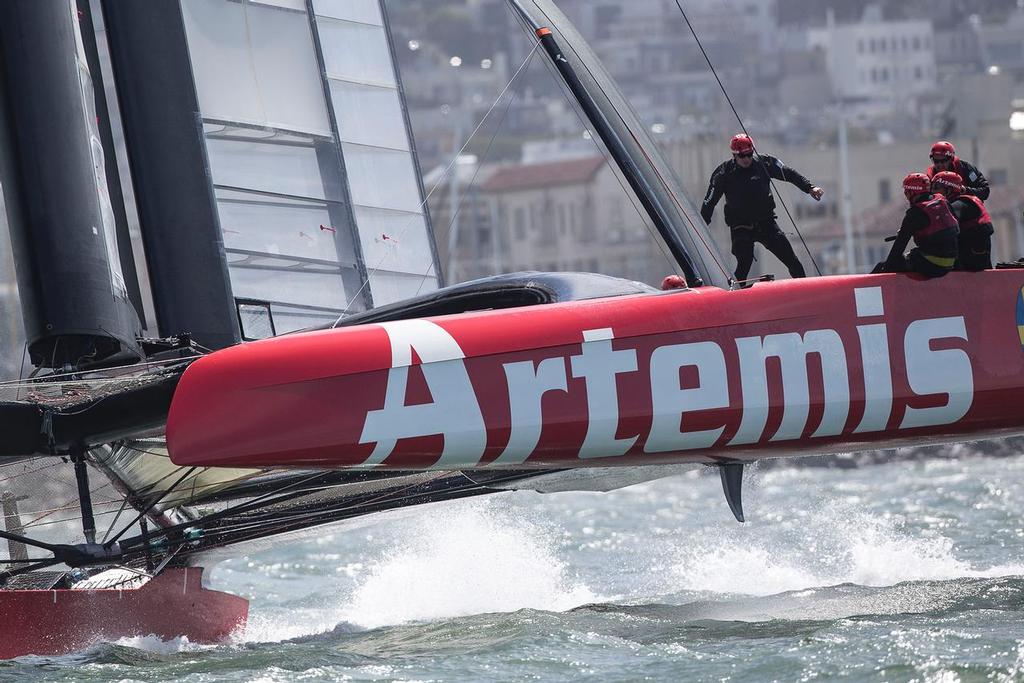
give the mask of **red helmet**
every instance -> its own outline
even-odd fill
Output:
[[[931,190],[934,192],[939,192],[949,198],[955,197],[963,194],[963,188],[962,179],[957,173],[950,171],[942,171],[934,175],[931,180]]]
[[[736,154],[751,153],[754,151],[754,144],[752,138],[746,134],[737,134],[731,139],[730,146],[731,151]]]
[[[930,180],[926,174],[922,173],[911,173],[904,178],[903,185],[904,192],[908,200],[912,200],[916,196],[929,193],[931,190]]]
[[[938,141],[931,147],[930,157],[933,161],[940,160],[951,160],[955,157],[956,153],[954,145],[947,141]]]
[[[674,274],[665,277],[662,282],[661,286],[661,290],[686,289],[688,286],[684,277],[680,275]]]

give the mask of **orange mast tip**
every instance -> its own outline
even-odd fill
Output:
[[[535,31],[538,38],[541,38],[552,33],[551,29],[546,27],[541,27]]]

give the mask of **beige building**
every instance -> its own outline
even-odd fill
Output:
[[[526,270],[597,272],[658,285],[664,275],[674,271],[637,210],[602,156],[510,166],[496,170],[480,188],[489,205],[492,220],[498,234],[496,266],[503,272]]]

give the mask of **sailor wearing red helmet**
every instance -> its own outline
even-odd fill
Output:
[[[977,197],[982,200],[988,199],[990,192],[989,184],[987,180],[977,167],[956,156],[955,146],[949,141],[938,141],[931,147],[930,158],[933,164],[924,171],[930,179],[939,172],[951,171],[959,175],[965,188],[964,193]]]
[[[965,193],[960,176],[953,171],[944,171],[935,174],[931,179],[931,189],[947,198],[951,211],[959,222],[959,248],[957,270],[978,271],[992,268],[991,255],[991,236],[994,231],[991,219],[982,200],[975,196]]]
[[[875,271],[894,272],[914,271],[928,277],[941,277],[954,268],[958,252],[958,224],[944,196],[931,193],[931,182],[925,173],[910,173],[903,181],[904,192],[910,204],[891,250],[885,262]],[[903,252],[912,237],[916,246],[907,256]]]
[[[774,198],[771,191],[771,179],[790,182],[819,201],[824,192],[797,171],[785,165],[777,158],[756,153],[753,141],[747,134],[738,134],[732,138],[730,145],[733,158],[722,163],[713,173],[701,210],[704,221],[709,224],[718,201],[725,195],[724,218],[730,229],[733,253],[737,260],[735,275],[738,282],[746,280],[753,262],[755,242],[760,242],[787,267],[792,278],[805,277],[805,272],[791,245],[777,224]]]

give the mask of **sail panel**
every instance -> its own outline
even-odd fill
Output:
[[[323,51],[326,80],[346,166],[355,219],[374,305],[383,305],[436,290],[441,284],[434,238],[402,92],[401,79],[394,56],[383,0],[318,0],[313,3],[317,32]]]
[[[181,4],[233,293],[236,298],[267,302],[278,335],[306,324],[318,325],[438,286],[435,249],[383,11],[377,0],[362,0],[357,3],[256,2],[252,0],[184,0]]]

